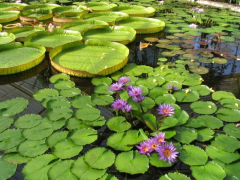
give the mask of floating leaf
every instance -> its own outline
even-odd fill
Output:
[[[213,116],[207,115],[201,115],[196,118],[197,120],[202,126],[211,128],[212,129],[218,129],[223,126],[223,122],[219,119]]]
[[[108,174],[106,173],[103,177],[98,180],[118,180],[114,175],[110,174]]]
[[[136,151],[129,151],[127,152],[123,152],[119,154],[118,155],[116,158],[115,165],[117,170],[120,172],[128,173],[133,175],[134,174],[144,173],[148,170],[149,166],[149,161],[146,155],[144,154],[140,154]]]
[[[235,99],[235,95],[234,97],[233,93],[224,91],[217,91],[213,93],[212,96],[213,100],[217,100],[216,101],[220,100],[224,98],[231,99],[229,98],[233,99],[231,98]]]
[[[60,95],[66,97],[72,97],[80,94],[81,92],[82,91],[78,88],[72,87],[74,88],[60,90]]]
[[[100,110],[99,110],[95,108],[82,108],[84,109],[79,109],[75,111],[75,117],[84,121],[86,120],[87,121],[93,121],[98,118],[100,117]]]
[[[217,109],[216,105],[212,102],[208,101],[196,101],[198,102],[194,102],[190,105],[191,109],[194,109],[192,110],[196,113],[203,114],[213,114]]]
[[[24,179],[29,180],[43,180],[48,179],[48,171],[54,164],[58,162],[57,157],[51,154],[45,154],[34,158],[27,163],[24,167],[22,171],[23,175],[24,175]]]
[[[197,140],[203,142],[207,141],[213,138],[215,136],[212,136],[214,133],[215,132],[208,128],[200,128],[202,129],[197,129],[197,131],[198,135]]]
[[[179,159],[184,163],[191,166],[202,165],[206,164],[208,157],[205,151],[198,147],[193,145],[183,145],[182,148],[184,148],[180,151],[179,155]]]
[[[227,174],[234,176],[232,177],[237,177],[234,179],[239,179],[240,177],[239,167],[240,163],[239,162],[235,162],[231,164],[226,164],[226,165],[218,163],[224,170]]]
[[[75,85],[76,84],[72,81],[70,80],[60,79],[56,81],[55,80],[54,87],[55,88],[61,90],[70,89],[74,87]]]
[[[114,98],[112,96],[108,95],[100,95],[96,93],[93,93],[91,96],[91,98],[92,102],[96,104],[96,105],[105,106],[111,104],[114,100]]]
[[[16,98],[0,102],[0,116],[12,116],[17,114],[21,112],[27,107],[29,102],[26,99],[19,97]]]
[[[186,111],[181,109],[176,109],[175,107],[175,114],[174,112],[173,117],[177,119],[178,121],[177,126],[183,125],[184,124],[188,121],[189,117],[189,115]]]
[[[49,120],[54,121],[55,121],[59,120],[63,118],[67,119],[71,117],[73,113],[71,109],[62,107],[60,108],[55,108],[47,109],[46,113],[46,117],[47,116]]]
[[[107,169],[102,170],[96,169],[91,168],[84,160],[83,157],[84,156],[80,157],[75,161],[73,163],[71,168],[71,172],[79,179],[90,180],[97,179],[101,177],[105,174],[106,170]]]
[[[239,141],[235,138],[231,136],[220,134],[216,134],[216,135],[215,139],[211,141],[211,145],[215,146],[220,149],[224,151],[230,152],[234,152],[235,150],[240,148],[240,141]]]
[[[212,179],[223,180],[226,175],[225,171],[218,165],[212,162],[208,162],[206,165],[202,166],[191,166],[190,169],[192,170],[192,174],[197,180],[204,179]]]
[[[150,164],[156,167],[170,167],[174,165],[176,163],[173,163],[169,164],[168,161],[164,161],[163,159],[159,160],[160,156],[158,153],[154,152],[152,152],[150,158],[149,157],[150,163]]]
[[[69,136],[68,136],[70,140],[72,140],[74,144],[79,145],[83,145],[81,146],[88,144],[89,144],[95,141],[96,139],[97,141],[97,131],[93,129],[89,128],[83,128],[81,129],[76,129],[76,130],[74,129],[70,131]]]
[[[92,96],[88,96],[80,94],[80,95],[75,96],[71,99],[71,103],[74,108],[83,108],[90,107],[96,105],[92,102],[91,97]]]
[[[92,78],[91,83],[96,86],[100,85],[101,84],[105,84],[110,85],[112,83],[112,79],[108,77],[103,77],[105,76],[101,77],[96,77]]]
[[[148,95],[153,99],[158,98],[156,97],[160,96],[164,94],[167,94],[168,93],[167,90],[161,87],[156,87],[150,90]]]
[[[94,91],[95,93],[100,94],[112,95],[113,93],[114,92],[109,90],[109,85],[105,84],[100,84],[96,86],[95,85]]]
[[[81,146],[74,144],[71,140],[67,139],[65,139],[63,140],[58,142],[54,145],[52,147],[52,154],[61,159],[68,159],[73,157],[79,154],[83,148],[83,146]]]
[[[195,85],[197,86],[193,86],[189,87],[190,90],[194,90],[195,91],[201,96],[205,96],[210,94],[210,88],[208,86],[204,85]]]
[[[128,122],[127,122],[125,118],[121,116],[117,116],[119,117],[114,117],[109,119],[106,124],[109,129],[113,131],[120,132],[122,132],[128,130],[131,126],[132,125]]]
[[[223,121],[230,122],[239,122],[240,111],[236,109],[230,109],[224,108],[220,108],[216,113],[217,117]]]
[[[24,115],[19,117],[15,120],[14,125],[15,127],[24,129],[27,128],[31,128],[40,124],[42,120],[42,117],[40,115],[36,114],[26,114]]]
[[[171,173],[165,174],[165,175],[160,177],[159,180],[189,180],[191,179],[184,174],[179,173],[177,172],[173,172],[175,173]]]
[[[110,150],[106,148],[102,147],[98,147],[90,150],[84,155],[84,160],[91,168],[98,169],[105,169],[111,166],[114,162],[115,158],[115,154]]]
[[[61,128],[65,125],[66,121],[66,119],[64,118],[59,119],[61,120],[53,121],[50,120],[46,117],[45,116],[42,120],[42,122],[44,122],[50,124],[52,126],[53,130],[57,130]]]
[[[165,94],[158,96],[155,100],[156,104],[158,104],[159,105],[164,103],[171,104],[176,102],[176,98],[171,94]]]
[[[0,132],[4,131],[5,129],[9,128],[14,121],[13,118],[6,116],[0,116]]]
[[[223,131],[227,134],[236,138],[240,138],[240,132],[238,127],[236,127],[236,124],[235,124],[229,123],[231,124],[227,124],[223,127]]]
[[[238,99],[230,99],[226,98],[228,99],[221,99],[220,102],[221,105],[226,108],[236,109],[240,109],[240,100]]]
[[[62,108],[60,107],[66,108],[70,108],[71,106],[70,102],[65,98],[60,98],[62,96],[58,96],[59,98],[49,99],[46,104],[46,107],[49,108]]]
[[[69,132],[67,131],[61,131],[59,132],[55,132],[50,136],[46,139],[46,142],[50,148],[56,144],[57,143],[61,141],[62,141],[67,138]]]
[[[166,129],[172,127],[174,127],[177,123],[178,125],[178,119],[171,117],[166,117],[164,120],[163,124],[161,126],[158,130],[161,130]]]
[[[41,139],[43,140],[34,141],[26,140],[19,145],[18,148],[19,153],[24,156],[30,157],[34,157],[40,155],[41,155],[45,152],[47,151],[48,147],[46,143],[45,144],[45,139]]]
[[[2,156],[0,156],[0,168],[1,170],[0,175],[0,179],[3,180],[9,179],[12,175],[13,176],[17,168],[17,165],[15,164],[10,164],[10,163],[3,160]]]
[[[25,157],[16,152],[11,152],[13,153],[4,153],[4,155],[2,157],[3,160],[12,164],[21,164],[26,163],[30,160],[32,159],[28,157]]]
[[[55,164],[50,168],[48,172],[48,176],[50,180],[57,180],[55,179],[62,180],[77,180],[77,178],[71,171],[71,167],[74,161],[75,160],[64,160],[66,161],[61,161]]]
[[[135,146],[133,145],[137,144],[142,141],[145,140],[143,136],[141,135],[140,131],[136,130],[128,130],[130,131],[119,133],[115,133],[110,136],[107,140],[107,146],[109,146],[115,149],[115,150],[124,151],[128,151],[130,150]]]
[[[214,160],[216,159],[228,164],[233,162],[234,161],[238,160],[240,157],[239,153],[235,152],[232,153],[221,150],[213,146],[210,145],[206,147],[206,151],[209,157]]]
[[[184,89],[174,92],[174,94],[173,94],[177,101],[180,102],[193,102],[198,100],[199,99],[199,95],[196,91],[192,91],[188,89]]]
[[[54,83],[59,80],[61,79],[62,80],[70,80],[70,76],[66,74],[60,73],[58,74],[56,74],[50,77],[49,81],[52,83]]]
[[[39,90],[34,92],[33,96],[35,100],[36,99],[38,101],[42,101],[43,99],[52,96],[50,97],[54,96],[58,96],[59,94],[57,90],[53,89],[41,89]]]
[[[76,118],[70,118],[66,123],[66,127],[71,130],[74,129],[86,128],[90,128],[91,127],[87,125],[85,120],[84,122]]]
[[[174,139],[176,139],[176,140],[181,142],[184,143],[188,144],[197,139],[198,134],[195,129],[183,127],[175,127],[176,135],[175,134]]]
[[[18,129],[10,129],[6,130],[1,133],[0,134],[0,150],[6,150],[14,147],[21,143],[23,140],[24,142],[24,137],[22,135],[22,130]]]

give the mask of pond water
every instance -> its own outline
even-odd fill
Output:
[[[216,33],[204,33],[200,30],[193,31],[200,34],[199,36],[195,35],[190,28],[189,30],[190,34],[184,35],[182,31],[180,32],[168,22],[171,17],[167,12],[164,17],[160,13],[166,10],[162,9],[157,15],[166,19],[166,29],[158,33],[142,35],[137,35],[135,40],[131,43],[127,45],[130,51],[128,63],[135,63],[138,65],[144,65],[154,67],[161,65],[168,65],[169,67],[184,66],[188,70],[199,71],[204,80],[203,83],[216,90],[223,90],[233,92],[238,99],[240,95],[239,81],[240,71],[240,48],[239,35],[232,33],[237,31],[222,29],[221,36],[225,36],[232,35],[236,37],[235,41],[222,40],[221,43],[215,40],[218,35]],[[0,90],[4,85],[11,84],[27,83],[33,79],[34,83],[30,84],[29,88],[36,90],[43,88],[53,87],[49,80],[52,75],[60,73],[52,67],[49,62],[48,53],[46,53],[46,57],[42,63],[24,72],[11,75],[0,76]],[[149,169],[148,174],[142,175],[128,175],[117,172],[115,168],[109,169],[110,172],[120,179],[138,180],[143,179],[158,179],[161,174],[177,171],[187,175],[193,179],[189,166],[179,162],[171,168],[162,168],[160,171],[159,168],[153,167]],[[71,78],[82,91],[87,94],[92,94],[94,87],[91,83],[91,78],[87,78],[71,77]],[[13,179],[24,179],[19,173],[21,169],[20,165],[19,168]],[[203,67],[209,71],[206,74],[193,68]],[[237,26],[230,26],[238,30],[240,29],[239,22],[233,22],[233,24]],[[106,112],[102,109],[104,116],[112,116]],[[209,60],[209,58],[217,58],[215,63]],[[201,146],[202,144],[196,141],[195,146]],[[175,26],[178,22],[171,21]],[[106,141],[101,141],[102,144],[106,145]],[[210,144],[208,141],[203,144]],[[187,26],[178,26],[182,28]],[[174,18],[178,19],[175,15]],[[167,44],[165,40],[168,40]],[[217,44],[212,43],[213,41]]]

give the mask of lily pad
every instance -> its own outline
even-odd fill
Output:
[[[44,59],[45,55],[45,48],[31,43],[25,43],[24,46],[21,43],[17,42],[16,43],[12,43],[1,45],[0,46],[0,60],[1,58],[0,67],[0,75],[14,74],[20,72],[27,70],[39,64]]]
[[[78,6],[64,6],[53,8],[52,11],[55,15],[64,14],[77,14],[81,15],[89,12],[88,8],[85,6],[81,6],[82,5]]]
[[[163,176],[161,176],[159,180],[181,180],[179,179],[184,180],[189,180],[191,179],[184,174],[180,174],[182,173],[174,172],[176,173],[170,173],[166,174]]]
[[[19,13],[21,12],[17,11],[1,11],[0,14],[0,23],[5,23],[17,20],[19,17]]]
[[[24,142],[24,137],[22,135],[22,130],[18,129],[9,129],[7,130],[6,130],[0,133],[0,150],[5,150],[15,147],[21,143],[23,140]]]
[[[129,51],[127,47],[121,44],[117,43],[113,43],[108,41],[92,40],[87,40],[84,45],[82,42],[77,42],[69,43],[65,45],[56,47],[50,52],[51,64],[58,70],[67,73],[71,75],[86,77],[92,77],[98,75],[106,75],[114,72],[120,69],[127,63]],[[89,63],[90,60],[93,63]],[[94,51],[96,53],[91,53]]]
[[[116,4],[110,4],[107,2],[89,2],[85,4],[88,8],[90,8],[92,12],[100,12],[107,11],[111,11],[112,9],[113,8],[117,6]]]
[[[70,22],[64,23],[66,24],[61,25],[61,28],[71,30],[78,31],[82,33],[83,34],[87,31],[91,29],[95,29],[107,27],[109,26],[107,22],[99,20],[93,20],[89,19],[91,20],[85,19],[87,20],[77,20]]]
[[[168,161],[164,161],[163,159],[159,160],[159,154],[155,152],[152,152],[150,158],[149,157],[150,163],[150,164],[154,166],[159,168],[164,167],[170,167],[174,165],[174,163],[169,164]]]
[[[14,41],[15,39],[15,35],[13,33],[1,32],[0,33],[0,45],[9,43]]]
[[[123,12],[128,14],[129,16],[134,17],[149,17],[154,16],[156,10],[152,7],[147,7],[136,5],[127,6],[121,5],[122,6],[114,7],[112,10],[112,11]]]
[[[58,29],[56,29],[51,32],[49,31],[39,31],[34,33],[30,35],[25,38],[24,42],[32,42],[32,43],[46,47],[47,51],[49,51],[53,48],[57,46],[64,45],[64,44],[76,41],[78,41],[82,40],[82,37],[80,33],[76,31],[66,30]]]
[[[0,175],[0,179],[5,180],[3,179],[8,179],[12,176],[13,176],[17,168],[17,165],[15,164],[10,164],[10,163],[3,160],[2,156],[0,156],[0,166],[1,170]]]
[[[198,102],[194,102],[190,105],[191,109],[193,109],[194,112],[201,114],[213,114],[217,109],[216,105],[212,102],[208,101],[196,101]]]
[[[20,17],[19,17],[21,21],[34,21],[34,19],[41,20],[41,21],[45,20],[50,19],[53,17],[52,11],[48,9],[37,9],[33,11],[23,11],[19,13]]]
[[[133,28],[129,27],[119,26],[115,26],[113,27],[107,27],[95,29],[88,30],[88,31],[84,33],[83,38],[84,40],[91,39],[107,40],[113,42],[117,42],[125,45],[131,42],[135,39],[136,32]]]
[[[230,123],[231,124],[227,124],[223,127],[223,131],[227,134],[236,138],[240,138],[240,134],[239,129],[240,128],[236,127],[236,124]]]
[[[119,154],[118,155],[116,158],[115,165],[117,170],[120,172],[128,173],[134,175],[132,174],[137,174],[146,172],[149,166],[149,161],[146,155],[144,154],[140,154],[136,151],[129,151],[127,152],[123,152]]]
[[[108,128],[112,130],[112,131],[121,132],[128,130],[131,126],[132,125],[128,122],[127,122],[125,118],[121,116],[117,116],[119,117],[114,117],[109,119],[106,124],[108,127]]]
[[[6,116],[0,116],[0,133],[4,131],[5,129],[9,128],[14,121],[13,118]]]
[[[223,121],[228,122],[239,122],[239,119],[240,111],[236,109],[230,109],[224,108],[220,108],[216,113],[217,117]]]
[[[198,134],[195,129],[191,128],[181,127],[175,127],[176,134],[173,138],[180,142],[188,144],[197,139]]]
[[[75,84],[73,81],[69,80],[60,79],[58,80],[54,83],[54,88],[58,89],[59,90],[64,90],[72,88],[76,85]]]
[[[157,19],[150,18],[138,17],[130,17],[126,19],[124,19],[122,20],[117,22],[116,24],[122,26],[126,26],[131,27],[136,30],[137,34],[142,34],[155,33],[160,31],[164,29],[165,25],[166,24],[162,21]],[[146,25],[147,23],[147,27]]]
[[[55,121],[59,120],[63,118],[67,119],[71,117],[73,113],[73,111],[72,110],[68,108],[61,107],[59,108],[55,108],[47,109],[46,113],[46,117],[47,116],[49,120],[54,121]]]
[[[221,99],[220,102],[221,105],[226,108],[235,109],[240,109],[240,100],[238,99],[232,99],[224,98],[226,99]]]
[[[58,91],[54,89],[50,89],[46,88],[47,89],[41,89],[37,91],[34,92],[33,96],[35,100],[40,101],[44,100],[45,98],[50,97],[58,96],[59,94],[59,92]]]

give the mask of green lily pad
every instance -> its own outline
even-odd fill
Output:
[[[91,168],[98,169],[105,169],[109,167],[114,163],[115,159],[115,154],[110,150],[106,148],[102,147],[98,147],[90,150],[84,155],[84,160]]]
[[[11,126],[11,123],[12,125],[14,121],[13,118],[6,116],[0,116],[0,134],[2,132]]]
[[[229,123],[231,124],[227,124],[223,127],[223,131],[227,134],[236,138],[240,138],[240,134],[239,129],[240,128],[236,127],[236,124]]]
[[[0,166],[1,170],[0,175],[0,179],[4,180],[7,179],[8,179],[12,176],[13,176],[17,168],[17,165],[15,164],[10,164],[10,163],[3,160],[2,156],[0,156]]]
[[[150,18],[138,17],[128,17],[127,19],[123,19],[123,20],[117,22],[116,24],[120,26],[124,26],[131,27],[136,30],[137,34],[142,34],[155,33],[160,31],[164,29],[165,25],[166,24],[162,21],[157,19]],[[148,24],[147,26],[145,25]]]
[[[184,163],[191,166],[205,165],[208,159],[207,153],[205,151],[198,147],[193,145],[183,145],[182,149],[179,154],[179,159]]]
[[[227,59],[215,57],[215,58],[212,59],[212,62],[220,64],[226,64],[228,62]]]
[[[35,100],[40,101],[41,101],[45,98],[49,97],[58,96],[59,94],[59,92],[57,90],[53,89],[49,89],[45,88],[47,89],[41,89],[34,92],[33,96]]]
[[[60,79],[56,81],[55,80],[54,87],[55,88],[59,90],[64,90],[72,88],[76,85],[75,84],[73,81],[70,80]]]
[[[127,63],[129,51],[127,47],[121,44],[107,41],[103,41],[94,39],[96,40],[86,40],[84,45],[82,42],[74,42],[63,45],[64,46],[59,46],[53,49],[50,53],[51,63],[57,70],[76,76],[88,77],[92,77],[98,75],[106,75],[114,72],[120,69]],[[89,63],[90,60],[93,63]],[[94,51],[96,53],[91,53]],[[81,58],[79,59],[79,55]]]
[[[64,160],[66,161],[61,161],[55,164],[49,169],[48,174],[49,179],[53,179],[66,180],[77,180],[77,178],[71,171],[71,167],[74,161],[75,160]]]
[[[108,95],[100,95],[96,93],[93,93],[91,96],[91,98],[92,102],[96,104],[96,105],[100,105],[102,106],[111,104],[114,100],[114,98],[112,96]]]
[[[120,20],[128,18],[129,16],[128,14],[120,12],[94,12],[96,13],[91,13],[82,15],[81,17],[82,19],[95,20],[99,20],[107,22],[110,25],[115,25],[117,21],[121,21]]]
[[[99,110],[95,108],[82,108],[84,109],[79,109],[75,111],[75,117],[84,121],[93,121],[100,117],[100,110]]]
[[[10,129],[6,130],[1,133],[0,134],[0,150],[6,150],[14,147],[18,145],[23,141],[24,141],[24,137],[22,135],[22,130],[18,129]]]
[[[115,7],[112,10],[114,11],[127,13],[129,16],[134,17],[150,17],[154,15],[155,13],[155,9],[152,7],[147,7],[136,5],[126,6],[128,5],[123,5]]]
[[[145,173],[148,169],[149,165],[149,161],[146,155],[144,154],[140,154],[136,151],[129,151],[127,152],[123,152],[119,154],[118,155],[116,158],[115,165],[117,170],[120,172],[128,173],[133,175],[134,174]]]
[[[207,115],[201,115],[196,118],[199,124],[205,127],[207,127],[213,129],[218,129],[223,126],[223,122],[219,119],[213,116]]]
[[[218,118],[222,120],[222,121],[229,122],[239,122],[239,118],[238,118],[240,114],[240,111],[236,109],[229,109],[225,108],[221,108],[216,112],[217,118]]]
[[[148,95],[153,99],[158,98],[156,97],[160,96],[164,94],[167,94],[167,90],[161,87],[156,87],[150,90]]]
[[[192,91],[189,89],[181,89],[183,90],[179,90],[175,92],[173,93],[175,94],[173,94],[177,101],[180,102],[193,102],[198,100],[199,99],[199,95],[196,91]]]
[[[235,138],[231,136],[220,134],[216,134],[216,135],[215,139],[211,141],[211,145],[212,145],[224,151],[230,152],[234,152],[235,150],[240,148],[240,141],[239,141]]]
[[[0,14],[0,23],[5,23],[17,20],[19,17],[19,13],[21,12],[17,11],[1,11]]]
[[[60,91],[60,95],[66,97],[72,97],[80,94],[81,92],[82,91],[78,88],[73,87],[73,88],[68,89],[64,89]]]
[[[0,33],[0,46],[2,44],[6,44],[14,41],[15,39],[15,35],[13,33],[1,32]]]
[[[47,109],[46,113],[46,117],[47,116],[49,120],[54,121],[55,121],[59,120],[63,118],[67,119],[71,117],[73,113],[73,111],[72,110],[68,108],[61,107],[59,108],[55,108]]]
[[[60,107],[66,108],[70,108],[71,106],[70,102],[64,97],[58,96],[55,98],[54,96],[51,100],[51,98],[46,98],[42,101],[42,105],[44,100],[45,103],[47,99],[46,107],[49,108],[62,108]]]
[[[184,143],[188,144],[197,139],[198,134],[195,129],[191,128],[181,127],[175,127],[174,130],[176,131],[176,135],[173,137],[174,139],[183,143]]]
[[[116,150],[123,151],[127,151],[131,150],[134,146],[134,145],[139,143],[139,142],[144,140],[144,138],[141,134],[140,131],[136,130],[128,130],[130,131],[119,133],[115,133],[110,136],[107,140],[107,146],[109,146],[115,149]]]
[[[161,130],[166,129],[172,127],[173,127],[178,124],[178,119],[171,117],[166,117],[164,120],[163,124],[161,126],[158,130]]]
[[[108,128],[112,130],[112,131],[121,132],[128,130],[131,126],[132,125],[128,122],[127,122],[125,118],[121,116],[117,116],[119,117],[114,117],[109,119],[106,124]]]
[[[214,133],[215,132],[208,128],[200,128],[202,129],[197,129],[198,136],[197,139],[198,141],[203,142],[208,141],[214,137],[213,135]]]
[[[106,170],[106,169],[101,170],[99,169],[94,169],[89,166],[84,160],[84,157],[82,156],[75,160],[71,167],[71,171],[78,179],[82,179],[87,180],[97,179],[101,177],[105,174]]]
[[[56,74],[50,77],[49,81],[52,83],[54,83],[61,79],[62,80],[70,80],[70,76],[66,74],[62,73],[58,73],[60,74]]]
[[[69,139],[72,140],[73,143],[77,145],[81,146],[92,143],[92,142],[96,141],[98,136],[97,135],[97,131],[91,128],[84,128],[80,129],[75,129],[71,130],[68,136]]]
[[[149,157],[150,163],[150,164],[154,166],[159,168],[164,167],[170,167],[174,165],[176,163],[173,163],[169,164],[168,161],[164,161],[163,159],[159,160],[159,154],[155,152],[152,152],[150,158]]]
[[[79,14],[79,15],[83,14],[88,13],[89,10],[88,10],[86,6],[81,6],[81,5],[79,6],[66,6],[56,7],[52,9],[52,12],[57,15],[64,14]]]
[[[34,19],[36,19],[42,21],[50,19],[53,17],[52,11],[48,9],[36,9],[33,11],[21,11],[19,15],[21,17],[19,17],[21,21],[34,21]]]
[[[236,109],[240,109],[240,100],[238,99],[231,99],[225,98],[227,99],[221,99],[220,102],[221,105],[226,108]]]
[[[113,42],[117,42],[125,45],[132,42],[135,38],[136,34],[136,32],[133,28],[129,27],[121,26],[115,26],[113,27],[108,27],[93,29],[89,30],[84,33],[83,38],[84,40],[93,39],[105,40]]]
[[[25,157],[16,152],[11,152],[13,153],[9,152],[11,153],[4,153],[4,155],[2,157],[3,160],[12,164],[21,164],[26,163],[30,160],[32,159],[28,157]]]
[[[61,159],[68,159],[73,157],[77,155],[82,151],[83,147],[84,146],[81,146],[74,144],[71,140],[67,139],[63,139],[65,140],[59,141],[54,145],[52,147],[52,154]]]
[[[212,96],[213,100],[217,100],[216,101],[220,100],[224,98],[233,99],[235,99],[235,97],[233,93],[224,91],[217,91],[213,93]]]
[[[48,179],[48,172],[50,168],[56,164],[56,163],[60,161],[54,155],[50,154],[45,154],[34,158],[27,163],[24,167],[22,171],[23,175],[25,179],[37,180],[41,180]]]
[[[67,137],[69,132],[67,131],[62,131],[58,132],[55,132],[46,139],[46,142],[51,149],[55,144],[56,144],[61,141],[65,140]]]
[[[212,102],[208,101],[196,101],[198,102],[194,102],[190,105],[191,109],[194,109],[192,110],[196,113],[203,114],[213,114],[217,109],[216,105]]]
[[[158,96],[155,100],[156,104],[160,105],[161,104],[165,103],[169,104],[174,103],[176,102],[176,98],[171,94],[165,94]]]
[[[45,139],[41,139],[43,140],[32,141],[28,140],[23,141],[18,147],[18,150],[19,152],[22,156],[33,157],[41,155],[47,151],[48,149],[48,147],[45,141]]]
[[[88,7],[94,12],[109,11],[113,9],[113,8],[117,6],[116,4],[110,4],[107,2],[87,2],[89,3],[84,4]]]
[[[173,172],[175,173],[171,173],[165,174],[165,175],[160,177],[159,180],[181,180],[179,179],[184,180],[189,180],[191,179],[184,174],[182,174],[177,172]]]
[[[67,119],[63,118],[59,119],[61,120],[53,121],[50,120],[46,117],[45,116],[42,120],[42,122],[43,122],[47,123],[51,125],[54,131],[59,129],[63,127],[65,124]]]
[[[24,137],[28,140],[40,140],[45,138],[51,135],[53,131],[53,129],[51,125],[45,122],[43,122],[38,125],[34,127],[26,129],[24,129],[22,133]]]
[[[112,79],[108,77],[103,77],[105,76],[101,77],[96,77],[92,78],[91,83],[96,86],[101,85],[99,84],[110,85],[112,83]]]
[[[195,91],[201,96],[205,96],[210,94],[210,92],[211,92],[209,87],[205,85],[195,85],[197,86],[193,86],[189,87],[190,90],[194,90]]]
[[[208,162],[206,165],[200,166],[191,166],[190,168],[192,171],[192,175],[197,179],[216,179],[221,180],[219,179],[223,180],[226,175],[225,171],[218,165],[212,162]]]
[[[78,109],[85,108],[91,107],[95,105],[92,101],[91,98],[91,96],[87,96],[87,95],[80,94],[80,95],[75,96],[71,99],[71,103],[74,108],[80,108]]]
[[[70,118],[66,123],[66,127],[71,130],[74,129],[86,128],[90,128],[90,126],[85,123],[87,122],[83,121],[82,121],[76,118]]]
[[[206,151],[209,157],[214,160],[216,159],[228,164],[233,162],[234,161],[238,160],[240,157],[239,153],[235,152],[232,153],[221,150],[213,146],[210,145],[206,147]]]
[[[113,93],[114,92],[109,90],[109,85],[105,84],[100,84],[96,86],[95,85],[94,91],[95,93],[100,94],[112,95]]]

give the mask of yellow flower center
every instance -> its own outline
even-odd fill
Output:
[[[163,138],[158,138],[158,142],[163,142]]]
[[[171,111],[168,109],[163,109],[163,112],[167,114]]]
[[[156,144],[152,144],[151,146],[154,150],[155,148],[156,150],[157,146]]]
[[[146,153],[149,149],[148,147],[144,147],[143,149]]]
[[[171,154],[171,150],[167,149],[165,149],[163,153],[165,155],[163,156],[169,157]]]

